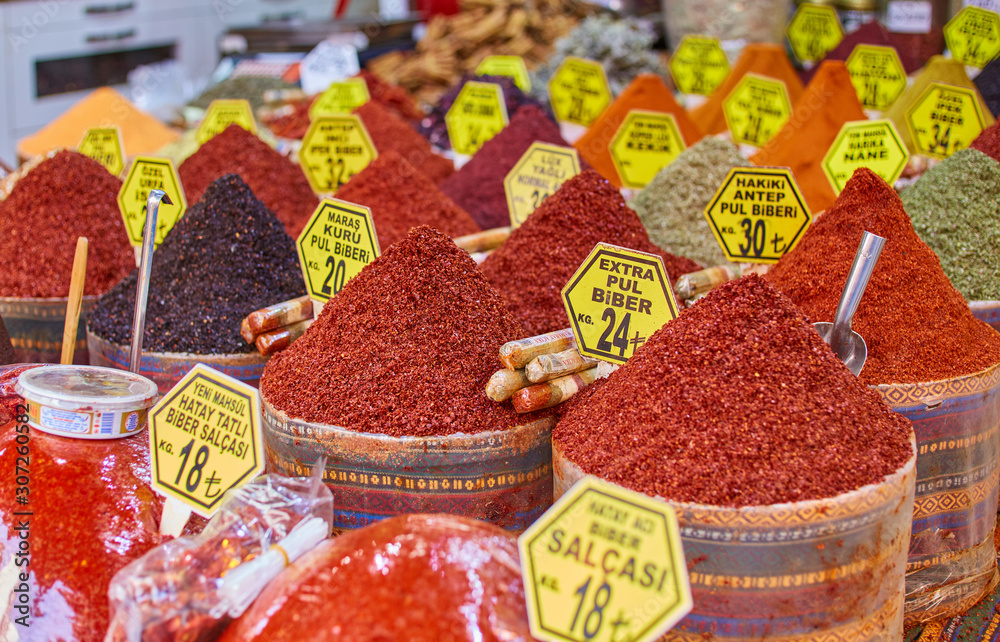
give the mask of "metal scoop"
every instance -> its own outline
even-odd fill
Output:
[[[133,321],[133,332],[130,353],[130,371],[139,374],[141,359],[145,317],[146,313],[152,256],[154,248],[157,225],[158,210],[161,202],[170,205],[174,204],[164,190],[152,189],[147,197],[146,216],[143,234],[142,250],[137,282],[136,300]]]
[[[859,376],[867,358],[867,347],[863,338],[851,329],[851,324],[884,245],[886,239],[865,231],[848,275],[835,315],[834,323],[818,322],[813,324],[818,333],[831,347],[837,356],[854,375]]]

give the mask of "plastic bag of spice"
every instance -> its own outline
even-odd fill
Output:
[[[266,475],[230,491],[221,508],[200,534],[178,538],[161,545],[115,574],[108,591],[112,610],[111,623],[105,638],[106,642],[125,642],[183,640],[187,642],[214,640],[233,618],[240,615],[266,584],[260,581],[255,588],[230,585],[237,569],[266,553],[285,539],[298,526],[315,528],[314,517],[322,523],[320,540],[328,535],[333,513],[333,496],[317,474],[310,478],[288,478],[275,475]],[[293,556],[285,550],[286,559]]]

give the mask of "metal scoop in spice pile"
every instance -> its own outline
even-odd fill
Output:
[[[867,358],[867,347],[863,338],[851,329],[851,324],[884,245],[886,239],[865,231],[848,275],[835,315],[834,322],[817,322],[813,324],[819,334],[831,347],[837,356],[854,375],[859,376]]]

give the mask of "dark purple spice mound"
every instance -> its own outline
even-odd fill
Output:
[[[168,234],[153,256],[143,347],[147,351],[207,354],[248,353],[254,348],[240,337],[240,323],[247,314],[263,307],[300,296],[305,293],[294,242],[276,215],[261,202],[238,175],[227,174],[214,181],[206,190],[202,199],[188,211]],[[136,269],[99,299],[89,317],[89,329],[102,338],[121,344],[130,344],[137,275]]]

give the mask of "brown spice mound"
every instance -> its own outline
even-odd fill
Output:
[[[436,184],[440,183],[455,171],[452,161],[435,153],[428,142],[406,122],[375,101],[370,101],[356,109],[354,113],[360,117],[372,140],[379,154],[391,151],[397,152],[412,165],[416,167]]]
[[[977,137],[970,145],[970,147],[984,153],[1000,163],[1000,120],[981,132]]]
[[[653,244],[636,213],[628,207],[618,190],[594,170],[586,170],[565,183],[542,203],[481,266],[486,277],[504,297],[513,313],[524,325],[529,334],[534,335],[566,328],[570,326],[560,294],[563,287],[598,242],[608,243],[661,256],[672,284],[681,275],[698,270],[701,266],[689,259],[672,255]]]
[[[90,241],[84,295],[100,295],[135,268],[135,259],[117,203],[121,182],[98,163],[76,152],[63,151],[41,163],[20,179],[0,206],[0,296],[51,298],[68,296],[77,237],[85,237]]]
[[[178,171],[188,204],[193,204],[201,200],[207,187],[217,179],[230,173],[239,175],[261,201],[276,214],[290,236],[296,238],[319,203],[300,167],[269,146],[250,132],[234,124],[208,141],[180,165]]]
[[[813,321],[832,322],[853,258],[865,230],[888,239],[853,321],[853,329],[865,339],[869,356],[859,378],[868,385],[935,381],[975,373],[1000,363],[1000,335],[986,324],[974,318],[961,294],[951,285],[933,251],[917,236],[896,192],[873,172],[865,168],[857,169],[832,207],[811,226],[798,244],[765,277],[791,298]]]
[[[900,468],[912,455],[910,422],[884,405],[879,395],[859,382],[840,362],[793,303],[755,274],[720,286],[653,335],[631,360],[559,422],[552,437],[568,458],[588,473],[638,491],[675,501],[732,507],[753,506],[827,498],[877,482]]]
[[[485,384],[498,366],[498,349],[503,343],[526,335],[469,256],[444,235],[424,225],[410,231],[403,240],[387,249],[325,305],[322,313],[303,337],[268,362],[259,387],[268,402],[296,419],[345,427],[354,431],[401,436],[426,436],[504,430],[531,421],[531,416],[518,416],[509,404],[495,404],[484,395]]]
[[[402,239],[413,226],[428,225],[451,237],[475,233],[481,230],[467,213],[441,192],[428,177],[420,172],[396,152],[390,151],[381,154],[362,171],[354,176],[336,194],[337,198],[368,207],[372,210],[372,215],[380,247],[386,248]]]

